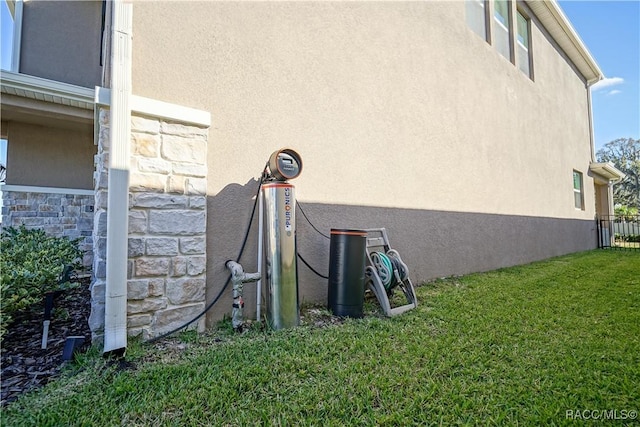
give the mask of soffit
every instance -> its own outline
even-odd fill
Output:
[[[528,1],[527,5],[533,12],[556,42],[574,64],[587,81],[588,85],[592,85],[603,78],[603,74],[598,65],[561,9],[556,0],[539,0],[535,1]]]
[[[589,170],[593,173],[603,178],[608,181],[618,181],[624,179],[626,175],[621,171],[615,167],[615,165],[611,162],[603,162],[599,163],[590,163]]]
[[[10,121],[28,123],[43,126],[74,129],[90,130],[93,122],[94,110],[93,90],[86,88],[17,73],[1,70],[0,75],[0,91],[2,95],[0,104],[3,122]]]
[[[94,89],[87,88],[18,73],[2,70],[0,73],[0,90],[2,94],[12,95],[17,97],[88,110],[93,110],[94,106]]]

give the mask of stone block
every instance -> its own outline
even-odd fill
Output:
[[[206,160],[206,142],[202,139],[197,139],[168,135],[163,135],[162,138],[161,153],[163,158],[173,161],[187,163],[202,163],[205,158]]]
[[[105,296],[106,282],[103,280],[95,280],[90,286],[90,290],[91,300],[92,304],[99,303],[104,305],[105,300]]]
[[[180,252],[185,255],[198,254],[204,254],[206,250],[206,237],[184,237],[180,239]]]
[[[206,177],[207,169],[206,165],[202,164],[203,159],[200,163],[196,164],[192,163],[186,163],[174,162],[172,166],[172,170],[173,174],[181,175],[185,176],[202,177]]]
[[[166,286],[166,295],[170,303],[175,305],[179,305],[187,303],[198,302],[204,301],[205,297],[205,280],[200,278],[188,278],[186,279],[167,279]]]
[[[167,211],[155,210],[149,212],[149,232],[155,234],[191,235],[205,233],[206,229],[206,216],[204,211],[176,210]]]
[[[95,273],[95,277],[99,279],[105,279],[106,277],[106,262],[103,260],[99,260],[96,265],[94,269]]]
[[[88,231],[93,230],[93,218],[79,218],[77,222],[77,226],[78,230],[83,231]]]
[[[41,212],[56,212],[56,213],[61,211],[61,208],[59,204],[57,205],[43,204],[38,206],[38,211]]]
[[[37,212],[35,211],[17,211],[13,209],[13,206],[11,210],[12,212],[12,216],[18,218],[28,218],[37,217]],[[39,224],[44,224],[44,221],[41,220]],[[35,224],[33,225],[39,225],[37,224],[33,223]]]
[[[86,270],[90,270],[91,267],[93,262],[93,255],[92,251],[85,251],[83,255],[82,264],[85,269]]]
[[[61,199],[58,197],[56,197],[53,195],[46,200],[46,204],[49,205],[56,206],[60,206],[61,204]]]
[[[164,175],[159,174],[143,173],[132,172],[130,175],[129,191],[142,191],[163,192],[165,188],[167,177]]]
[[[178,238],[148,238],[146,241],[146,254],[152,256],[172,256],[178,254]]]
[[[70,206],[66,206],[63,208],[63,212],[68,216],[78,216],[81,212],[81,210],[79,206],[69,205]]]
[[[106,237],[107,233],[107,214],[106,210],[101,210],[95,214],[94,223],[94,233],[98,236],[102,236]]]
[[[136,162],[138,171],[143,172],[165,174],[169,174],[172,168],[171,163],[165,160],[157,158],[149,158],[139,157]]]
[[[155,318],[155,326],[154,335],[157,336],[170,331],[193,319],[204,310],[204,303],[199,303],[178,307],[172,307],[156,313]],[[201,318],[198,322],[194,322],[189,328],[196,328],[200,332],[204,332],[204,318]]]
[[[106,108],[100,108],[99,111],[99,124],[102,126],[108,127],[110,119],[110,109]]]
[[[202,274],[206,271],[206,257],[192,256],[193,257],[188,257],[187,262],[187,274],[190,276],[196,276]]]
[[[153,317],[151,314],[144,314],[140,315],[133,315],[128,317],[127,322],[127,327],[129,328],[133,328],[143,326],[150,325],[151,322]]]
[[[186,188],[185,192],[188,194],[206,195],[207,191],[207,180],[203,178],[188,178],[186,181]]]
[[[135,277],[156,276],[165,276],[169,274],[169,260],[166,258],[139,258],[134,261],[135,269]]]
[[[145,238],[128,238],[128,257],[130,258],[142,256],[145,254]]]
[[[149,296],[154,297],[163,296],[165,292],[165,279],[161,278],[152,278],[148,280],[149,286]]]
[[[129,280],[127,283],[127,300],[141,300],[147,298],[149,295],[149,280]]]
[[[130,210],[129,212],[128,225],[129,229],[128,230],[129,233],[147,233],[147,216],[146,212],[138,210]]]
[[[131,144],[131,151],[133,155],[136,155],[151,158],[155,158],[159,156],[160,139],[160,135],[153,135],[141,133],[132,133]]]
[[[160,125],[160,129],[161,133],[165,134],[182,136],[201,137],[208,137],[208,128],[199,127],[187,125],[181,123],[169,122],[162,121]]]
[[[131,118],[131,128],[132,132],[141,132],[153,134],[158,134],[160,131],[160,122],[155,119],[138,116],[132,115]]]
[[[96,237],[95,239],[95,243],[94,247],[95,253],[100,255],[101,257],[106,258],[106,244],[107,240],[106,237]]]
[[[70,239],[74,239],[80,237],[81,235],[79,231],[73,228],[66,229],[70,226],[65,226],[65,228],[62,234],[62,236],[67,237]]]
[[[138,328],[133,328],[127,329],[127,336],[130,337],[139,337],[144,341],[145,341],[151,338],[150,332],[150,328],[148,327],[142,327]]]
[[[185,196],[171,195],[173,194],[155,193],[150,192],[148,193],[138,193],[133,195],[132,206],[142,208],[167,209],[186,208],[188,203],[188,198]]]
[[[91,311],[88,321],[89,327],[93,334],[99,331],[103,330],[104,326],[105,314],[105,310],[104,303],[100,303],[92,302]]]
[[[194,209],[205,209],[206,207],[206,197],[204,196],[191,196],[189,199],[189,208]]]
[[[182,176],[175,175],[171,175],[168,179],[167,192],[175,194],[184,194],[186,189],[186,178]]]
[[[49,235],[54,236],[58,236],[62,235],[63,231],[63,229],[61,225],[45,225],[44,227],[43,225],[43,230]]]
[[[97,177],[94,176],[94,180],[96,180],[96,181],[95,185],[96,189],[107,189],[108,187],[108,176],[107,172],[99,172],[101,173],[97,173]]]
[[[187,267],[187,262],[186,258],[182,257],[173,257],[171,260],[172,266],[170,275],[173,277],[178,277],[186,275]]]
[[[167,302],[165,298],[145,298],[147,299],[136,301],[128,301],[127,306],[127,314],[133,314],[155,312],[159,310],[163,309],[167,307]]]
[[[45,224],[45,218],[21,217],[13,217],[14,225],[16,225],[15,223],[17,220],[17,225],[23,225],[27,227],[28,228],[40,228],[44,226]]]
[[[104,150],[108,150],[110,147],[110,128],[108,127],[101,127],[99,131],[98,138],[98,143],[100,148]]]

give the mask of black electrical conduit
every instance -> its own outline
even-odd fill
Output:
[[[167,337],[190,325],[201,318],[204,315],[217,303],[231,281],[232,276],[230,274],[223,287],[210,304],[205,307],[204,310],[195,317],[186,323],[170,331],[146,341],[145,343],[150,344]],[[239,262],[245,248],[252,225],[261,188],[266,176],[266,167],[261,176],[248,225],[236,262]],[[324,279],[328,279],[328,277],[321,274],[316,270],[304,259],[300,253],[296,254],[310,270],[318,276]],[[311,222],[302,209],[300,204],[296,199],[296,204],[307,221],[312,227],[316,231],[324,237],[329,239],[329,236],[326,235],[318,230]]]
[[[296,200],[296,203],[300,211],[304,217],[314,230],[324,237],[328,239],[330,239],[330,237],[323,233],[314,226],[314,225],[309,219],[302,208],[301,204]]]

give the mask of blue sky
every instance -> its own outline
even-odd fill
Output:
[[[630,137],[640,140],[640,0],[625,0],[621,1],[609,0],[560,0],[560,5],[605,75],[605,80],[592,89],[592,97],[596,150],[608,142],[621,137]],[[4,0],[0,0],[0,10],[2,17],[2,44],[1,49],[3,69],[8,69],[10,65],[12,23]]]
[[[605,79],[592,89],[592,100],[596,149],[617,138],[629,138],[640,139],[640,0],[616,1],[592,1],[567,0],[558,2],[603,72]]]

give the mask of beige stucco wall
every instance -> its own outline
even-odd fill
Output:
[[[101,47],[102,1],[25,1],[21,45],[20,72],[22,73],[91,88],[97,85],[101,85],[102,67],[100,63]]]
[[[306,162],[304,174],[296,182],[301,200],[345,204],[575,218],[592,218],[593,194],[586,194],[587,212],[575,212],[572,201],[572,169],[586,172],[589,161],[588,106],[584,83],[537,28],[533,28],[536,82],[531,81],[465,26],[463,2],[363,2],[259,3],[228,2],[220,3],[136,3],[134,9],[134,93],[212,111],[215,124],[211,137],[210,169],[226,171],[211,178],[210,191],[214,195],[229,183],[244,183],[249,176],[257,176],[270,152],[285,145],[299,150]],[[243,159],[238,167],[228,167],[233,159]]]
[[[299,200],[312,206],[312,216],[327,232],[330,227],[390,227],[392,240],[407,254],[416,280],[505,266],[595,246],[593,184],[587,173],[590,157],[588,102],[585,83],[534,22],[531,35],[534,54],[535,82],[529,79],[466,26],[464,2],[135,2],[133,14],[133,92],[138,95],[210,111],[214,122],[209,132],[208,298],[214,296],[225,279],[224,260],[235,257],[241,243],[258,177],[270,153],[281,147],[295,148],[304,158],[304,173],[294,182]],[[308,231],[298,238],[306,258],[323,271],[326,267],[328,244]],[[301,271],[302,297],[318,301],[326,290],[326,283]],[[573,208],[572,170],[584,172],[585,211]],[[255,255],[254,238],[246,251]],[[247,257],[248,269],[256,264]]]
[[[96,147],[93,143],[93,133],[69,129],[46,127],[16,122],[8,122],[7,172],[6,183],[12,185],[22,185],[82,189],[93,189],[93,158],[96,152]]]

